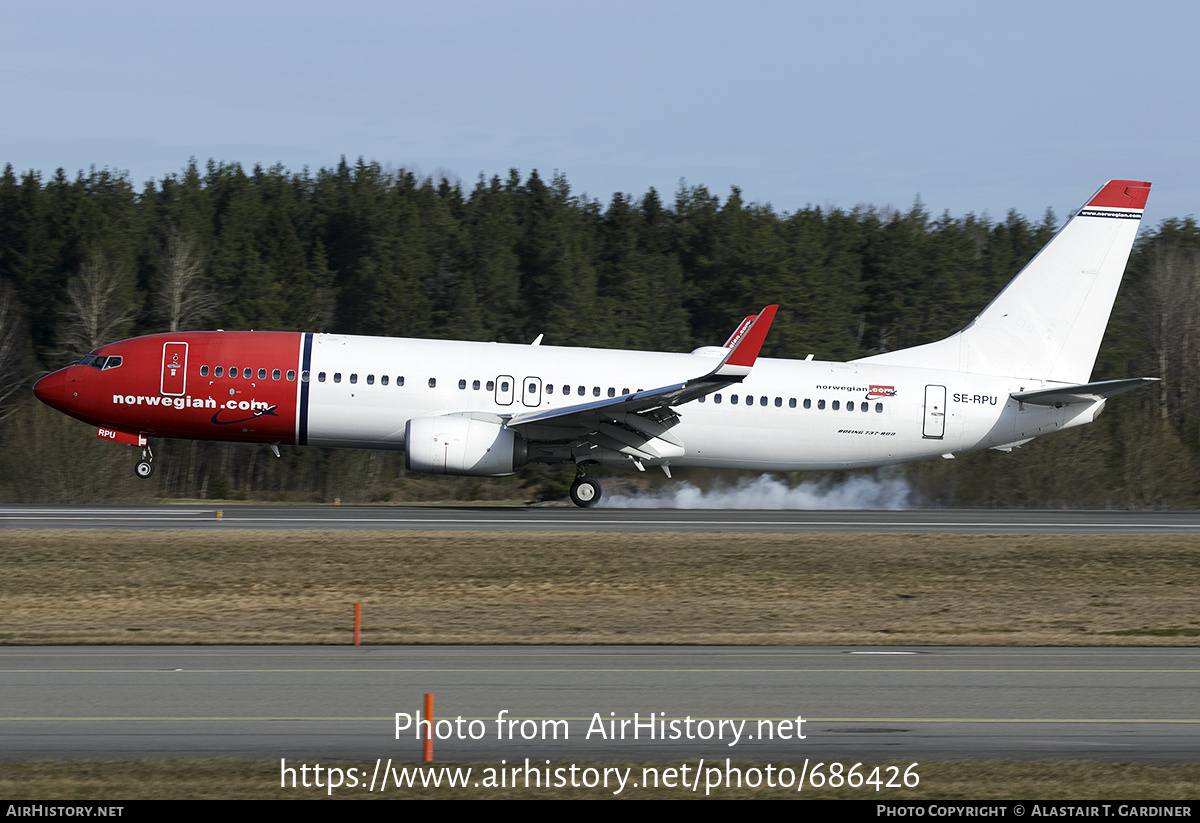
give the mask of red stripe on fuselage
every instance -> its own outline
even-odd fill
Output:
[[[121,367],[103,370],[77,365],[64,369],[65,385],[60,410],[93,425],[161,437],[271,443],[295,443],[302,334],[278,332],[194,332],[178,334],[152,335],[110,344],[95,350],[101,356],[121,355]],[[186,384],[184,394],[172,397],[162,393],[163,353],[165,342],[188,343]],[[286,379],[290,369],[294,379]]]

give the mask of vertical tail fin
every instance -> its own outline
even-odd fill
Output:
[[[972,372],[1071,383],[1088,382],[1152,184],[1118,179],[1105,184],[967,327],[949,338],[926,345],[870,357],[858,361]]]

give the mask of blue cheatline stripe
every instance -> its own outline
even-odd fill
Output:
[[[310,377],[309,373],[311,365],[312,343],[313,333],[305,333],[304,337],[302,361],[299,429],[297,435],[297,444],[302,446],[307,445]],[[307,374],[309,379],[304,379]]]

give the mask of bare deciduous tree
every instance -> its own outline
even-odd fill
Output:
[[[26,338],[24,317],[17,302],[14,290],[8,282],[0,281],[0,421],[11,414],[12,408],[7,406],[7,401],[19,388],[25,377],[25,348]]]
[[[1135,304],[1149,346],[1162,381],[1158,386],[1158,411],[1161,420],[1168,420],[1191,406],[1200,387],[1196,358],[1198,337],[1200,333],[1200,257],[1194,252],[1172,246],[1154,250],[1150,265],[1140,283]]]
[[[210,316],[220,303],[204,286],[204,262],[194,240],[175,228],[168,235],[160,266],[160,273],[154,299],[154,314],[172,332],[192,328],[200,324]]]
[[[67,302],[65,307],[60,343],[64,353],[73,355],[90,351],[98,346],[122,338],[134,315],[134,309],[121,294],[122,278],[107,262],[101,253],[94,251],[76,276],[67,285]]]

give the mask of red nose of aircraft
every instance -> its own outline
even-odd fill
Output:
[[[63,411],[66,403],[66,395],[68,379],[67,375],[68,369],[64,368],[50,374],[37,381],[33,388],[36,397],[42,402],[59,411]]]

